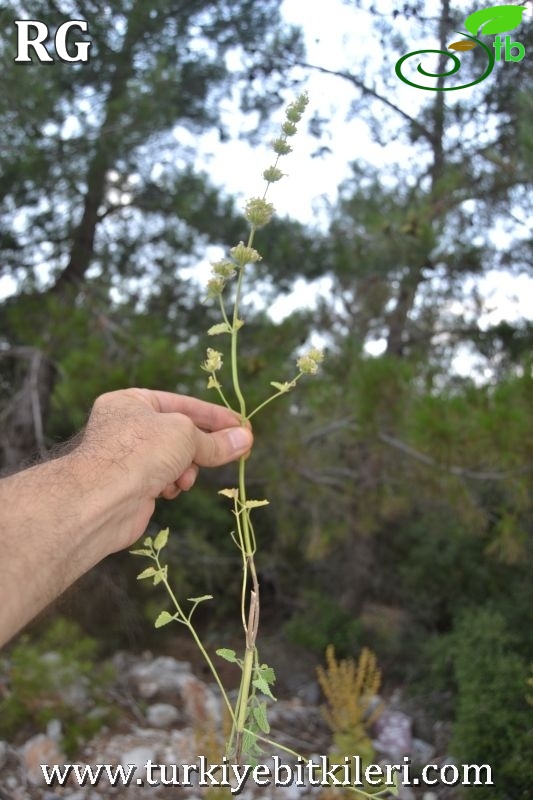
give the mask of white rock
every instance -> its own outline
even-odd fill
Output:
[[[181,686],[180,679],[185,675],[191,675],[188,663],[178,661],[171,657],[159,657],[148,662],[137,663],[130,669],[130,677],[141,697],[148,699],[155,697],[158,693],[172,693],[179,694]]]
[[[418,738],[413,738],[412,743],[412,760],[414,764],[424,766],[429,763],[435,753],[435,749],[433,745]]]
[[[402,712],[386,709],[380,716],[375,723],[376,738],[372,741],[377,752],[395,759],[401,758],[409,755],[412,751],[412,733],[411,735],[412,719]]]
[[[156,728],[163,728],[168,727],[177,721],[179,714],[175,707],[166,703],[159,703],[149,706],[146,712],[146,717],[149,724]]]
[[[400,786],[398,796],[399,800],[416,800],[416,796],[411,788],[406,786]]]
[[[8,753],[8,744],[4,741],[0,741],[0,771],[4,767],[7,761]]]
[[[53,719],[48,722],[47,726],[46,731],[47,736],[57,742],[59,742],[61,738],[62,730],[62,726],[61,722],[57,719]]]
[[[65,763],[65,758],[59,749],[58,744],[55,740],[43,734],[38,734],[27,741],[21,749],[22,763],[25,769],[29,782],[35,785],[41,784],[43,780],[43,774],[40,764],[52,765]]]
[[[153,762],[155,761],[155,757],[156,751],[154,747],[144,746],[139,746],[128,751],[122,754],[120,761],[122,766],[126,769],[128,765],[132,764],[136,766],[138,770],[143,770],[149,760]]]

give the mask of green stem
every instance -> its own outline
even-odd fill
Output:
[[[252,412],[247,415],[247,419],[250,420],[255,414],[261,410],[273,400],[284,394],[287,394],[289,390],[281,390],[276,393],[272,395],[255,408]],[[288,383],[294,385],[302,377],[303,373],[300,372],[293,380]]]
[[[257,739],[262,742],[285,752],[295,757],[304,761],[308,760],[303,755],[292,749],[276,741],[245,728],[243,732],[252,734]],[[373,800],[377,800],[385,794],[391,793],[391,789],[388,787],[381,792],[373,794],[368,794],[365,791],[354,786],[343,787]]]
[[[241,736],[244,731],[246,718],[246,714],[248,706],[248,699],[251,682],[255,648],[246,648],[243,664],[239,703],[238,707],[236,710],[236,723],[237,735]]]
[[[211,371],[210,375],[212,376],[214,383],[214,387],[217,391],[224,404],[230,411],[234,410],[229,403],[226,398],[223,392],[215,373]]]
[[[227,694],[216,669],[211,659],[191,622],[185,615],[166,577],[162,577],[162,582],[183,623],[186,625],[194,639],[216,682],[226,706],[231,716],[233,723],[235,723],[235,716]],[[165,574],[162,568],[158,557],[156,554],[155,558],[157,565],[162,574]]]

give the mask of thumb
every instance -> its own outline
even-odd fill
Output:
[[[251,431],[243,427],[237,426],[227,429],[209,433],[196,429],[196,450],[193,460],[198,466],[213,467],[227,463],[240,457],[249,451],[253,443],[253,437]]]

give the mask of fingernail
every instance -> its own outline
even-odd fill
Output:
[[[235,427],[228,432],[228,436],[233,450],[237,452],[247,450],[251,444],[251,435],[248,431],[241,427]]]

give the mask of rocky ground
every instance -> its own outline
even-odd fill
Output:
[[[221,704],[214,687],[194,675],[189,664],[170,656],[155,657],[148,653],[138,656],[120,653],[113,658],[118,677],[117,689],[124,712],[114,729],[104,728],[76,754],[75,763],[95,767],[99,764],[118,766],[136,765],[137,769],[129,785],[112,786],[107,776],[101,778],[97,786],[80,786],[73,774],[66,786],[46,786],[40,764],[64,765],[70,762],[61,750],[61,724],[59,720],[51,721],[46,730],[16,745],[0,741],[0,800],[107,800],[180,797],[199,800],[208,790],[199,786],[195,774],[191,775],[191,786],[168,787],[143,784],[146,763],[169,765],[197,764],[199,755],[205,755],[210,763],[220,763],[220,746],[216,732],[223,725]],[[407,713],[399,698],[390,698],[373,730],[373,745],[381,763],[398,763],[407,755],[414,765],[446,763],[447,727],[441,724],[424,731],[425,739],[420,738],[420,724],[413,713]],[[300,695],[278,701],[270,710],[271,738],[314,759],[328,753],[331,739],[320,710],[318,687],[311,682],[301,687]],[[318,787],[293,785],[284,787],[256,786],[249,779],[239,796],[245,800],[258,796],[283,798],[293,800],[297,797],[325,797],[325,789]],[[453,800],[455,790],[433,790],[401,786],[400,800]],[[269,756],[276,755],[284,762],[292,763],[286,751],[272,749],[258,760],[272,766]],[[339,788],[339,797],[359,796],[346,794]],[[157,771],[152,774],[153,781],[160,777]],[[171,780],[173,776],[169,770],[166,779]]]

